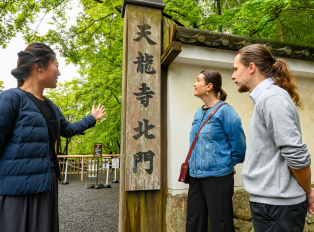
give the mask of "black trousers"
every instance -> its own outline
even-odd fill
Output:
[[[285,205],[283,206],[263,204],[263,203],[250,202],[251,212],[252,212],[253,224],[255,232],[303,232],[304,227],[305,223],[305,218],[307,214],[308,206],[307,200],[303,202],[295,205]]]
[[[50,192],[34,194],[15,196],[0,196],[0,231],[3,232],[59,232],[58,198],[58,186],[56,174],[54,169],[51,169],[51,179],[52,181],[51,186],[52,188]]]
[[[209,218],[211,232],[229,232],[234,231],[233,218],[233,211],[232,198],[234,190],[234,174],[232,173],[226,176],[218,177],[196,178],[191,177],[188,195],[187,211],[186,228],[186,232],[207,232],[208,226],[208,216]]]

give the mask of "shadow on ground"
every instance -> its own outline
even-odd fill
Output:
[[[118,232],[119,190],[119,184],[112,183],[114,176],[112,173],[109,177],[109,183],[112,188],[94,189],[86,189],[89,184],[95,183],[95,178],[89,178],[84,175],[84,181],[80,182],[80,176],[68,176],[69,185],[59,185],[59,218],[60,232],[111,232]],[[99,183],[105,184],[105,175],[99,176]]]

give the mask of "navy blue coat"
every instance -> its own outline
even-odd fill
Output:
[[[49,148],[49,131],[45,120],[40,111],[33,101],[29,99],[25,93],[18,89],[9,89],[0,94],[0,195],[17,195],[34,194],[42,192],[49,192],[51,189],[51,178]],[[56,105],[49,99],[45,97],[56,118],[56,125],[54,126],[56,138],[60,135],[67,138],[82,132],[87,129],[95,126],[96,120],[92,115],[88,116],[81,120],[73,123],[69,123]],[[61,177],[59,166],[56,164],[56,173],[58,177]],[[59,162],[54,150],[54,155],[53,159],[57,162]]]

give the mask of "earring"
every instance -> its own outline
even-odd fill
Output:
[[[41,69],[37,70],[40,72],[41,72]]]
[[[206,95],[210,94],[208,93],[210,92],[206,92]]]

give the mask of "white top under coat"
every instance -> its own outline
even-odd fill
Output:
[[[250,94],[250,98],[254,101],[259,94],[265,89],[269,86],[273,84],[275,84],[275,83],[271,77],[270,77],[266,79],[257,85]]]

